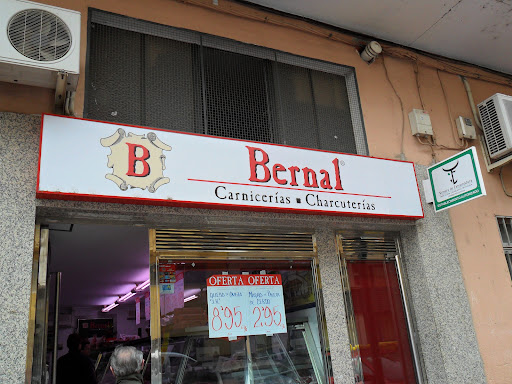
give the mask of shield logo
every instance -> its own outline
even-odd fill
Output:
[[[170,182],[169,177],[164,177],[163,172],[165,169],[165,161],[166,157],[162,151],[170,151],[172,148],[158,139],[155,133],[151,132],[146,135],[138,135],[131,133],[127,134],[121,127],[112,135],[100,140],[101,145],[105,147],[110,147],[111,153],[108,157],[108,161],[107,166],[113,169],[113,172],[105,175],[107,179],[113,181],[121,190],[125,191],[129,188],[139,188],[143,190],[147,188],[149,192],[153,193],[161,186]]]

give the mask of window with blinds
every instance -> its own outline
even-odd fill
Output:
[[[353,68],[301,57],[196,32],[161,25],[91,9],[86,88],[85,117],[93,119],[271,143],[367,155],[368,151]]]
[[[512,217],[501,216],[497,216],[497,221],[499,228],[503,246],[506,259],[510,274],[512,278]]]

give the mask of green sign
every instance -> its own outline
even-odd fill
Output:
[[[434,208],[436,212],[443,210],[487,194],[486,193],[475,147],[471,147],[435,165],[428,168],[429,180],[432,188]]]

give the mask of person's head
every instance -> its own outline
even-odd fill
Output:
[[[89,356],[91,352],[91,346],[90,342],[86,339],[84,340],[82,340],[81,347],[81,353],[86,356]]]
[[[70,352],[71,351],[79,351],[81,342],[81,339],[79,335],[75,333],[73,333],[69,335],[67,341],[67,346]]]
[[[116,377],[123,377],[129,375],[133,373],[140,372],[143,366],[143,356],[142,352],[131,346],[117,346],[111,356],[110,363],[112,371]]]

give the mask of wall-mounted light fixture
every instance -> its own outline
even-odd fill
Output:
[[[382,48],[380,44],[376,41],[372,41],[366,45],[364,49],[360,52],[360,56],[362,60],[370,64],[374,62],[378,55],[382,52]]]

